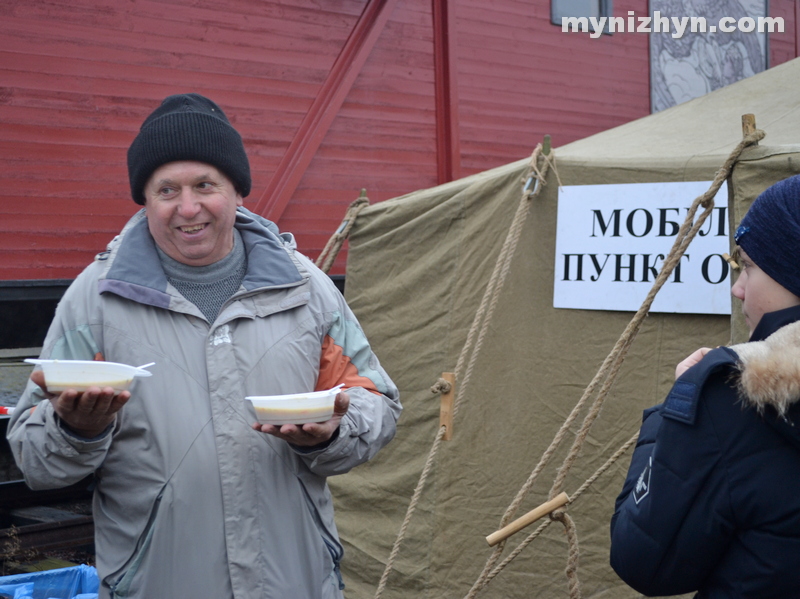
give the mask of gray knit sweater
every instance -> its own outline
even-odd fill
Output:
[[[222,306],[240,287],[247,268],[247,259],[240,233],[234,228],[234,248],[224,259],[206,266],[189,266],[173,259],[157,247],[159,258],[168,280],[185,298],[195,304],[210,323],[214,321]]]

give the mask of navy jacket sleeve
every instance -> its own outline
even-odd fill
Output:
[[[627,478],[617,501],[611,524],[611,565],[620,577],[633,588],[646,595],[669,595],[687,593],[699,589],[727,548],[733,533],[733,526],[727,484],[717,432],[701,395],[726,387],[725,376],[712,377],[714,383],[706,385],[713,373],[730,367],[733,360],[730,353],[721,349],[710,352],[702,362],[685,373],[676,383],[664,403],[646,412]]]

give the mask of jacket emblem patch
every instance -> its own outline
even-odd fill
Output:
[[[232,341],[230,335],[230,328],[227,324],[222,326],[215,330],[213,336],[211,340],[211,345],[216,346],[225,343],[231,343]]]
[[[650,486],[650,481],[652,466],[652,456],[651,456],[648,463],[643,471],[640,475],[635,486],[633,493],[634,500],[637,505],[649,494]]]

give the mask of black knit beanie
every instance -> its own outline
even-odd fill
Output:
[[[217,168],[229,178],[240,195],[245,198],[250,192],[251,182],[249,163],[240,134],[234,129],[221,109],[212,101],[198,94],[192,93],[170,96],[146,119],[128,151],[127,160],[132,197],[136,203],[143,205],[145,201],[143,190],[152,173],[162,165],[174,161],[189,160],[207,163]]]
[[[800,297],[800,268],[797,263],[800,252],[800,174],[774,184],[757,197],[743,218],[735,234],[735,241],[744,250],[757,266],[782,286],[794,294]]]

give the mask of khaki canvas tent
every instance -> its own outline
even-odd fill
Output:
[[[523,160],[470,177],[367,207],[359,215],[351,235],[346,292],[349,300],[386,368],[400,387],[405,408],[395,440],[372,462],[331,481],[346,556],[343,567],[348,599],[373,597],[439,427],[440,397],[429,389],[444,372],[454,371],[520,199],[529,159]],[[553,309],[554,261],[558,182],[551,168],[541,193],[532,199],[517,248],[453,424],[452,440],[441,442],[382,594],[386,598],[461,598],[467,596],[492,551],[484,538],[498,528],[502,516],[631,319],[633,312]],[[737,222],[753,198],[771,183],[800,171],[800,122],[800,58],[687,103],[553,150],[562,185],[710,180],[742,138],[741,116],[751,112],[767,137],[743,153],[733,172],[730,211]],[[729,343],[732,319],[726,316],[653,313],[644,321],[601,412],[565,482],[564,491],[571,494],[638,430],[642,409],[662,401],[672,382],[676,363],[699,346]],[[630,459],[629,451],[567,509],[577,528],[580,551],[578,573],[584,597],[638,597],[619,580],[608,565],[610,517]],[[565,571],[568,549],[564,526],[554,522],[479,593],[484,598],[569,597]],[[518,516],[546,501],[556,471],[573,441],[569,436],[540,475],[518,511]],[[532,531],[536,525],[509,538],[504,556]],[[568,430],[573,436],[583,416]]]

